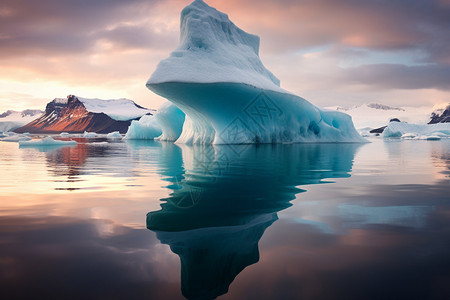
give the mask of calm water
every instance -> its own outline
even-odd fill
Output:
[[[179,146],[169,143],[147,142],[105,142],[101,139],[79,140],[77,147],[20,149],[16,143],[0,143],[0,291],[2,299],[193,299],[366,299],[450,299],[450,141],[384,141],[378,138],[365,145],[343,144],[233,146]]]

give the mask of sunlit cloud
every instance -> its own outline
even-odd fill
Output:
[[[448,0],[396,0],[392,1],[346,0],[283,0],[279,1],[259,0],[211,0],[206,2],[229,15],[231,20],[241,28],[261,37],[260,54],[264,63],[281,81],[283,87],[296,93],[321,106],[364,103],[368,101],[391,102],[390,95],[403,92],[411,96],[405,101],[395,100],[400,105],[418,105],[450,101],[450,87],[446,79],[450,73],[450,6]],[[191,1],[179,0],[130,1],[110,0],[84,1],[68,0],[19,1],[5,0],[0,6],[0,81],[2,89],[0,96],[0,110],[15,108],[41,108],[54,97],[63,97],[67,94],[78,94],[85,97],[112,98],[131,98],[144,106],[155,108],[165,100],[144,88],[146,81],[160,60],[168,56],[178,43],[180,10]],[[30,94],[36,101],[16,97],[14,93]],[[441,97],[436,99],[431,94]]]

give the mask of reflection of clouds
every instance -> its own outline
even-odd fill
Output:
[[[282,218],[266,232],[261,243],[261,258],[259,263],[245,270],[233,284],[227,296],[232,299],[245,295],[250,299],[274,299],[278,298],[291,299],[439,299],[442,295],[449,296],[448,279],[450,263],[448,253],[449,229],[443,227],[435,229],[422,235],[405,228],[394,230],[389,226],[375,226],[351,230],[345,235],[340,236],[321,232],[309,224],[294,224]],[[436,213],[433,217],[440,223],[446,219]],[[444,224],[448,224],[448,217]]]
[[[431,153],[433,164],[438,170],[439,174],[442,174],[444,178],[450,178],[450,140],[441,140],[440,142],[435,144],[433,148]]]
[[[109,298],[131,299],[146,295],[164,295],[170,299],[180,299],[179,290],[173,288],[175,275],[178,271],[178,264],[174,257],[167,254],[167,248],[161,247],[155,236],[149,236],[147,231],[111,224],[104,221],[85,221],[69,218],[56,217],[34,218],[11,217],[0,219],[1,236],[0,259],[0,287],[2,291],[2,297],[10,299],[29,299],[37,297],[44,299],[55,299],[63,296],[68,299],[88,299]],[[100,234],[98,227],[110,226],[108,234]]]
[[[398,226],[405,226],[415,228],[422,228],[426,225],[427,217],[434,208],[431,206],[412,206],[408,205],[402,206],[387,206],[375,207],[347,204],[338,205],[338,212],[341,218],[346,220],[346,226],[353,227],[357,224],[386,224]]]

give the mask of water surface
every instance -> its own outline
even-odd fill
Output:
[[[16,143],[0,143],[0,286],[4,299],[28,299],[32,298],[59,299],[211,299],[217,297],[221,299],[447,299],[450,294],[450,141],[407,141],[374,139],[371,144],[321,144],[210,146],[178,146],[171,143],[108,141],[101,139],[79,139],[77,147],[20,149]]]

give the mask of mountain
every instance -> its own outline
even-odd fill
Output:
[[[137,105],[134,101],[127,99],[104,100],[98,99],[89,99],[78,97],[70,94],[67,98],[56,98],[47,104],[44,114],[40,117],[14,131],[18,133],[28,132],[33,133],[58,133],[62,132],[75,133],[81,133],[85,131],[100,133],[107,133],[117,131],[121,133],[125,133],[132,120],[139,119],[142,115],[151,114],[152,111]]]
[[[0,115],[0,132],[11,131],[20,127],[34,120],[40,116],[44,112],[41,110],[37,110],[27,109],[29,110],[17,111],[9,110],[1,114]]]
[[[357,129],[369,129],[379,128],[387,125],[391,119],[398,119],[404,122],[420,124],[426,124],[430,119],[430,111],[432,111],[432,107],[393,107],[381,104],[373,103],[358,105],[348,108],[338,107],[327,107],[327,109],[333,110],[342,111],[350,115]]]
[[[429,123],[427,124],[444,123],[449,123],[450,121],[450,103],[449,103],[444,107],[438,108],[434,110],[431,114],[431,119]]]

